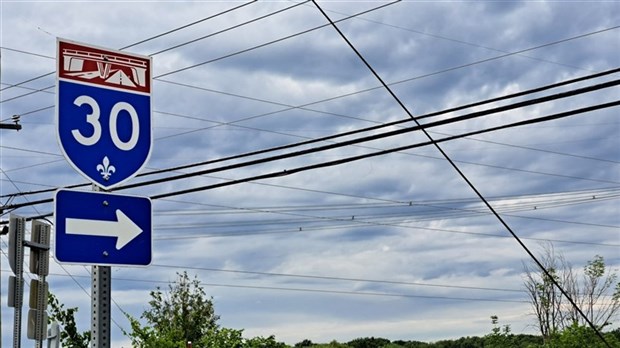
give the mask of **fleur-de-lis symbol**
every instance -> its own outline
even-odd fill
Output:
[[[106,155],[103,159],[103,163],[102,164],[98,164],[96,168],[101,174],[102,175],[104,180],[109,180],[110,176],[116,171],[116,168],[112,165],[110,165],[110,161]]]

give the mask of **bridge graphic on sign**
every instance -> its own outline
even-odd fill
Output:
[[[62,53],[63,59],[63,66],[66,76],[71,76],[87,80],[98,79],[102,80],[106,83],[120,85],[128,87],[146,86],[147,61],[118,56],[72,49],[64,49]],[[96,69],[91,71],[93,64]]]
[[[113,52],[101,50],[95,48],[67,42],[62,42],[59,53],[61,61],[59,63],[59,78],[69,79],[78,82],[80,81],[110,87],[114,87],[132,91],[150,93],[150,73],[149,68],[150,60],[125,54],[122,52]]]

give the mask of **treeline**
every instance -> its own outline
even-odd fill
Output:
[[[442,340],[430,343],[426,342],[398,340],[393,341],[383,338],[360,338],[344,343],[333,341],[329,343],[314,343],[307,339],[295,344],[293,348],[311,347],[316,348],[591,348],[606,347],[605,343],[597,337],[594,332],[583,327],[577,327],[570,332],[558,333],[553,341],[544,343],[542,336],[523,334],[511,334],[506,326],[499,330],[495,330],[491,333],[482,337],[475,336],[471,337],[464,337],[452,340]],[[612,348],[620,347],[620,328],[604,334],[605,338]],[[285,345],[279,347],[290,347]]]
[[[463,337],[458,339],[433,342],[407,341],[370,337],[344,342],[315,343],[307,339],[290,346],[277,340],[275,336],[246,338],[243,334],[243,329],[222,328],[218,323],[219,317],[215,312],[212,299],[207,296],[197,277],[191,279],[186,272],[178,273],[177,281],[168,285],[168,292],[159,288],[150,292],[149,306],[138,319],[126,313],[132,329],[122,332],[130,339],[132,348],[187,348],[191,342],[193,348],[295,348],[304,347],[327,348],[573,348],[620,348],[620,329],[609,331],[620,311],[620,285],[616,272],[608,270],[602,257],[598,255],[586,264],[580,281],[571,267],[549,247],[542,258],[547,274],[530,267],[526,269],[525,287],[530,297],[540,335],[513,334],[509,325],[500,325],[498,316],[491,316],[492,332],[481,337]],[[78,308],[66,308],[50,293],[48,319],[62,324],[61,341],[63,347],[89,348],[90,331],[81,332],[77,330],[74,315]],[[570,291],[572,296],[587,315],[577,315],[572,306],[568,306],[555,288],[559,284]],[[598,332],[592,329],[591,325],[597,328]]]
[[[453,340],[443,340],[431,343],[419,341],[413,341],[397,340],[393,341],[383,338],[377,338],[373,337],[367,338],[360,338],[344,343],[333,341],[329,343],[314,343],[309,340],[305,340],[294,345],[294,348],[306,347],[319,348],[479,348],[493,347],[493,340],[486,337],[475,337],[464,337]],[[542,338],[531,335],[514,335],[514,340],[516,344],[512,347],[528,347],[542,344]]]

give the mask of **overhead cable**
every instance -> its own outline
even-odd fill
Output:
[[[158,38],[203,22],[241,8],[253,3],[259,0],[251,0],[251,1],[212,15],[205,17],[201,19],[170,30],[142,40],[121,48],[118,50],[123,50],[128,48],[133,47],[152,40]],[[20,86],[27,83],[55,74],[56,71],[44,74],[9,86],[1,89],[0,90],[1,91]],[[54,86],[50,86],[38,91],[46,90]],[[48,56],[38,55],[42,57],[49,58]],[[9,49],[15,51],[20,51],[13,49]],[[2,49],[8,49],[7,47]],[[5,101],[0,101],[1,103]]]
[[[541,97],[494,108],[475,112],[442,120],[427,123],[423,125],[404,128],[386,132],[307,149],[239,163],[216,168],[192,172],[164,178],[127,185],[116,188],[119,190],[132,188],[191,177],[258,164],[324,151],[365,142],[384,138],[429,128],[462,121],[535,104],[572,96],[614,86],[620,84],[620,80],[614,80],[603,83],[560,93],[553,95]],[[255,151],[248,154],[237,155],[221,159],[203,162],[191,166],[203,165],[262,153],[269,152],[326,140],[351,134],[351,132],[346,132],[335,135],[284,146],[277,147],[264,150]],[[188,168],[188,166],[182,166],[164,170],[168,171]],[[68,188],[74,188],[82,186],[87,184],[70,185]],[[161,173],[163,171],[153,171],[139,176],[157,173]],[[423,115],[416,118],[418,120],[430,116],[428,115]],[[380,126],[365,128],[368,129],[375,129]],[[454,138],[460,138],[465,136],[461,134]],[[51,190],[40,190],[39,193]],[[475,132],[465,134],[476,134]],[[451,139],[451,136],[444,139]]]
[[[246,6],[257,2],[259,0],[252,0],[237,6],[209,16],[203,18],[198,20],[175,28],[167,31],[148,38],[123,47],[118,50],[124,50],[147,42],[164,36],[187,28],[206,21],[220,16],[229,13]]]
[[[233,180],[227,182],[203,186],[154,195],[149,198],[153,199],[158,199],[181,195],[224,187],[253,181],[286,176],[297,173],[315,169],[329,167],[397,152],[425,146],[432,145],[432,142],[428,141],[409,145],[392,148],[361,155],[343,158],[336,160],[274,172]],[[544,122],[590,112],[620,105],[620,100],[612,102],[600,104],[550,115],[502,125],[481,130],[473,131],[439,139],[434,141],[439,143],[484,133],[505,129]],[[4,206],[3,209],[8,210],[12,210],[31,205],[49,203],[54,200],[51,198],[34,201],[28,203],[12,204]],[[51,216],[51,214],[41,216],[44,217]],[[39,217],[33,217],[30,219],[41,218]]]
[[[391,153],[424,146],[432,145],[432,141],[408,145],[356,156],[349,157],[331,161],[269,173],[241,179],[233,180],[229,182],[215,184],[160,194],[151,196],[152,199],[157,199],[169,197],[223,187],[256,180],[260,180],[291,175],[300,172],[333,166],[356,161],[363,159],[384,155]],[[464,137],[505,129],[538,123],[563,118],[606,108],[620,106],[620,100],[608,103],[600,104],[587,107],[531,119],[524,121],[515,122],[495,127],[460,134],[435,140],[438,143],[445,142]]]
[[[348,140],[316,147],[273,156],[239,163],[212,169],[208,169],[185,174],[148,181],[148,184],[156,183],[175,179],[179,179],[227,170],[289,158],[343,147],[355,144],[376,140],[444,125],[459,122],[502,112],[549,101],[568,97],[600,89],[612,87],[620,84],[620,80],[615,80],[592,86],[585,87],[549,96],[542,97],[485,110],[471,113],[442,120],[421,124],[417,122],[420,118],[416,119],[417,126],[408,127]],[[123,186],[118,188],[119,190],[142,186],[145,184],[137,183]],[[326,140],[335,137],[341,137],[345,132],[331,137],[324,137],[320,140]],[[279,150],[288,148],[292,145],[287,145],[276,148]],[[299,144],[307,144],[318,140],[312,140],[298,143]],[[275,151],[270,148],[269,151]]]
[[[306,3],[311,1],[310,0],[306,0],[303,2],[297,3],[291,6],[263,15],[233,26],[229,27],[207,35],[188,41],[167,48],[150,54],[150,56],[154,56],[168,51],[173,50],[204,39],[241,27],[275,15],[290,10]]]
[[[558,281],[553,276],[550,272],[538,259],[520,239],[519,237],[501,216],[497,213],[493,207],[476,187],[460,169],[434,138],[430,135],[426,129],[421,129],[432,145],[441,153],[459,175],[488,208],[496,218],[514,238],[523,249],[563,295],[569,301],[572,306],[596,333],[599,337],[607,346],[611,348],[609,344],[598,328],[594,324],[584,313],[573,299]],[[381,83],[384,87],[407,114],[415,121],[418,126],[422,126],[419,122],[402,102],[395,94],[354,46],[318,4],[315,0],[311,0],[314,4],[332,26]],[[609,107],[619,105],[620,101],[614,103],[607,103]]]

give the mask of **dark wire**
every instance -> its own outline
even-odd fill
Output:
[[[430,145],[434,145],[432,141],[424,142],[388,149],[375,152],[312,165],[259,175],[217,184],[198,187],[150,196],[151,199],[158,199],[213,189],[253,181],[286,176],[297,173],[310,170],[338,165],[387,154],[411,149]],[[439,143],[498,130],[527,125],[573,116],[579,114],[620,105],[620,100],[612,102],[601,104],[536,118],[507,124],[481,130],[464,133],[436,140],[434,142]],[[54,200],[50,198],[19,204],[8,205],[2,209],[16,209],[37,204],[49,203]],[[45,215],[28,218],[28,220],[52,216],[53,212]],[[0,225],[6,223],[0,221]]]
[[[246,25],[278,14],[292,9],[306,3],[311,0],[307,0],[304,2],[298,3],[288,7],[275,11],[259,17],[256,17],[250,20],[244,22],[210,34],[188,41],[167,48],[150,54],[150,56],[154,56],[189,44],[229,31]]]
[[[456,164],[433,138],[425,128],[420,129],[428,139],[450,164],[454,169],[475,193],[484,203],[497,219],[515,239],[543,272],[552,282],[579,313],[596,333],[603,342],[610,348],[612,348],[598,329],[579,307],[567,292],[522,241],[512,229],[496,211],[475,186],[460,169]],[[332,26],[381,83],[384,87],[393,97],[406,113],[420,126],[419,122],[408,109],[392,91],[389,87],[354,46],[317,3],[316,0],[311,0]],[[619,103],[615,101],[615,106]]]
[[[576,95],[604,88],[608,88],[620,84],[620,80],[615,80],[596,85],[582,88],[561,93],[554,95],[537,98],[491,109],[427,123],[423,125],[416,121],[417,125],[414,126],[357,138],[335,143],[287,153],[229,165],[221,167],[203,170],[139,183],[126,185],[118,188],[117,190],[121,190],[159,183],[212,173],[280,160],[343,147],[417,131],[472,119],[522,107]],[[290,145],[274,148],[276,150],[286,149],[297,145]],[[275,151],[269,149],[266,151]]]
[[[141,44],[155,39],[192,26],[203,22],[207,20],[215,18],[222,15],[236,10],[256,2],[257,0],[252,0],[248,2],[226,10],[204,18],[173,29],[151,37],[137,42],[124,47],[120,48],[120,50],[124,50]]]
[[[282,177],[305,171],[334,166],[359,160],[420,147],[426,146],[470,136],[505,129],[563,118],[583,113],[620,105],[620,101],[615,101],[609,103],[601,104],[546,116],[507,124],[500,126],[470,132],[430,141],[388,149],[366,154],[300,167],[255,176],[241,179],[232,180],[227,182],[210,185],[172,192],[151,196],[150,199],[158,199],[201,191],[233,185],[241,183],[278,177]],[[40,203],[45,203],[51,201],[50,199]]]
[[[153,77],[154,80],[158,80],[161,77],[176,73],[182,71],[187,70],[210,63],[241,54],[266,46],[298,36],[327,26],[326,24],[325,25],[293,34],[286,37],[271,41],[263,44],[239,51],[191,66]],[[363,14],[368,13],[401,1],[402,0],[396,0],[396,1],[389,3],[355,14],[351,15],[348,17],[340,19],[339,21],[347,20]],[[52,85],[4,100],[0,101],[2,103],[30,95],[35,93],[44,91],[53,87],[55,87]],[[5,89],[19,86],[20,85],[55,73],[53,72],[36,77],[5,88]],[[24,115],[30,114],[44,110],[45,108],[19,114]],[[55,106],[50,106],[46,108],[52,108]],[[277,11],[271,14],[272,15],[278,12]],[[287,9],[295,7],[293,6]],[[4,89],[0,89],[1,92]],[[225,30],[221,32],[227,31]]]
[[[129,45],[121,48],[118,50],[123,50],[152,40],[186,28],[230,12],[238,9],[258,1],[259,0],[253,0],[249,2],[218,13],[201,19],[197,21],[193,22],[154,36],[148,38]],[[9,86],[1,89],[0,90],[1,91],[15,87],[17,87],[30,82],[55,74],[57,72],[53,72],[47,73]],[[36,91],[34,92],[39,92],[54,87],[50,86]],[[28,93],[17,97],[25,96],[33,93]],[[9,100],[9,99],[0,102],[4,102]],[[11,98],[11,100],[17,98]]]
[[[138,175],[138,177],[158,174],[221,162],[275,151],[282,150],[329,140],[393,126],[411,122],[413,120],[409,118],[355,130],[280,146],[245,153],[213,160],[206,161],[153,171]],[[478,112],[481,114],[474,113],[465,115],[463,119],[491,114],[533,104],[571,96],[589,91],[590,87],[594,90],[601,88],[607,88],[619,84],[620,80],[616,80],[602,84],[561,93],[554,95],[532,99],[527,101]],[[417,120],[438,116],[444,114],[498,101],[540,91],[569,83],[568,80],[560,83],[513,94],[453,108],[423,115],[415,117]],[[424,127],[432,127],[436,123],[427,123]],[[447,120],[454,120],[457,118],[452,118],[440,122],[452,123]],[[575,82],[582,81],[583,77],[571,81]],[[620,69],[613,69],[609,72],[619,72]]]
[[[175,70],[153,77],[154,79],[158,79],[162,77],[174,74],[191,69],[204,65],[235,56],[244,53],[251,51],[286,40],[298,36],[323,28],[329,26],[329,24],[319,26],[293,34],[255,46],[216,58],[198,63],[182,68]],[[345,21],[354,18],[363,14],[371,12],[391,5],[401,1],[402,0],[396,0],[370,9],[339,19],[338,22]]]
[[[476,112],[438,121],[426,123],[422,126],[416,126],[354,139],[346,141],[266,158],[243,162],[232,165],[148,181],[119,187],[117,190],[126,189],[207,174],[257,164],[283,159],[360,143],[433,127],[462,121],[535,104],[572,96],[620,84],[620,80],[613,80],[607,82],[551,95]],[[275,151],[288,149],[300,146],[334,139],[339,137],[346,136],[412,121],[412,119],[406,119],[375,126],[296,143],[280,146],[212,160],[139,174],[138,177],[163,173],[231,160]],[[450,109],[416,117],[417,120],[440,115],[446,113],[509,98],[515,95],[519,96],[566,84],[600,76],[616,71],[620,69],[614,69],[609,71],[537,88],[527,91],[517,93]],[[55,188],[1,196],[0,198],[36,194],[55,191]],[[75,188],[88,186],[90,184],[75,184],[65,188]]]

